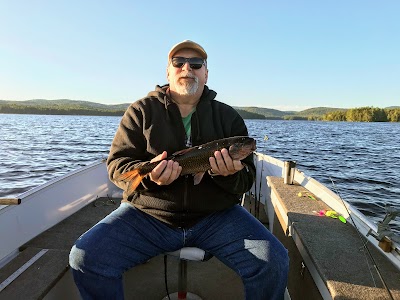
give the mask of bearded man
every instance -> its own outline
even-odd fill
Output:
[[[217,150],[209,160],[213,171],[205,174],[199,184],[195,184],[191,175],[180,176],[182,169],[178,162],[167,159],[168,155],[187,147],[199,145],[218,139],[236,136],[247,136],[248,132],[244,121],[232,107],[216,100],[216,92],[206,86],[208,75],[206,50],[197,43],[187,40],[173,46],[168,55],[167,77],[169,84],[157,87],[144,98],[133,103],[124,114],[112,143],[107,163],[110,180],[124,190],[123,200],[119,208],[79,238],[70,253],[70,261],[75,281],[83,299],[123,299],[122,275],[124,271],[143,263],[158,255],[187,247],[198,247],[210,253],[236,272],[243,281],[246,299],[283,299],[288,273],[288,252],[277,239],[256,219],[239,204],[241,195],[252,187],[255,175],[255,167],[251,155],[241,161],[232,159],[227,149]],[[121,175],[140,166],[148,160],[160,162],[133,192],[128,191],[127,183],[117,180]]]

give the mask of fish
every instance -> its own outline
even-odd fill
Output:
[[[247,136],[236,136],[215,140],[201,145],[188,148],[178,151],[165,159],[178,162],[182,169],[180,176],[182,176],[190,174],[194,176],[194,183],[195,185],[199,184],[205,172],[211,169],[209,158],[214,156],[214,151],[219,151],[225,148],[228,150],[229,154],[233,160],[242,160],[256,150],[256,140]],[[162,160],[153,162],[148,161],[139,167],[130,171],[124,173],[117,178],[117,181],[121,181],[128,182],[127,192],[130,194],[134,192],[144,177],[152,171],[160,162]]]

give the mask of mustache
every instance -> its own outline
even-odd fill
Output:
[[[193,74],[189,72],[185,72],[187,73],[180,74],[179,79],[184,78],[191,78],[195,80],[195,82],[198,82],[198,77]]]

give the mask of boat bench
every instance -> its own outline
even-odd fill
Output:
[[[69,297],[65,298],[65,291],[61,291],[57,284],[60,286],[60,281],[72,280],[72,275],[69,271],[69,252],[78,237],[119,206],[120,200],[113,199],[113,202],[106,198],[99,198],[97,203],[113,204],[94,207],[93,203],[89,204],[74,214],[44,232],[21,247],[19,254],[0,270],[0,284],[9,281],[11,282],[0,292],[0,299],[79,299],[76,291],[77,298]],[[74,292],[69,290],[68,293]],[[11,276],[13,280],[10,281]]]
[[[267,176],[267,184],[270,188],[271,200],[275,210],[275,218],[272,231],[282,242],[289,252],[290,261],[289,282],[288,288],[292,299],[390,299],[389,293],[385,289],[371,261],[363,247],[365,240],[361,238],[356,230],[349,222],[343,223],[337,219],[317,215],[320,210],[331,210],[327,205],[296,182],[292,185],[284,184],[281,177]],[[394,299],[400,299],[400,280],[399,271],[376,249],[369,244],[368,248],[373,256]]]

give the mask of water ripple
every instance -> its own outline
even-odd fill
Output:
[[[335,122],[285,121],[260,121],[252,120],[246,122],[250,132],[257,140],[259,151],[283,160],[295,160],[299,169],[326,185],[333,190],[338,189],[343,198],[353,204],[366,215],[371,217],[375,222],[382,219],[385,214],[385,206],[390,205],[400,209],[400,184],[398,178],[398,170],[400,170],[400,123],[357,123]],[[400,233],[400,221],[394,222],[394,230]],[[268,141],[264,141],[265,134],[269,137]],[[335,186],[331,184],[333,179]]]
[[[400,209],[400,184],[398,179],[400,167],[400,123],[357,123],[333,122],[246,120],[250,135],[256,138],[258,151],[282,160],[295,160],[299,169],[334,190],[338,189],[341,196],[375,221],[383,218],[385,205],[390,205]],[[5,115],[0,115],[0,197],[15,196],[59,176],[100,159],[106,158],[114,135],[121,117],[74,116]],[[400,232],[400,220],[394,223],[396,231]],[[263,140],[265,136],[269,137],[268,141]]]

